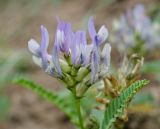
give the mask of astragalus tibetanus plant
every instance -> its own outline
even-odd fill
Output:
[[[28,47],[31,53],[32,53],[33,61],[39,66],[48,74],[53,77],[61,81],[64,85],[70,92],[70,97],[63,97],[59,94],[47,90],[41,86],[36,84],[29,80],[23,78],[19,78],[15,80],[18,84],[22,84],[26,87],[31,89],[43,97],[51,101],[68,115],[71,121],[75,124],[77,128],[84,129],[110,129],[116,120],[121,117],[126,109],[128,104],[137,91],[149,82],[145,80],[138,81],[134,83],[130,83],[122,89],[118,95],[110,99],[110,101],[104,104],[104,110],[97,110],[97,108],[91,105],[97,104],[97,95],[101,94],[105,94],[105,87],[102,91],[98,89],[106,86],[105,80],[109,77],[110,59],[111,48],[110,44],[105,42],[108,36],[108,32],[107,28],[103,25],[97,33],[94,24],[93,17],[90,17],[88,23],[88,30],[91,40],[91,44],[87,43],[86,36],[86,32],[82,30],[77,31],[73,33],[70,23],[62,21],[58,19],[58,24],[55,36],[55,40],[53,49],[50,55],[47,50],[49,43],[49,35],[47,29],[43,26],[41,26],[41,31],[42,37],[41,44],[37,43],[37,41],[33,39],[29,40]],[[88,104],[90,100],[86,97],[90,94],[89,89],[97,89],[91,99],[94,100],[87,108],[90,107],[91,108],[87,111],[81,102],[86,98],[86,104]],[[100,119],[96,116],[95,109],[99,113]],[[105,96],[109,97],[108,95]]]
[[[156,49],[160,48],[160,39],[158,35],[159,35],[160,28],[160,24],[157,22],[153,22],[149,16],[148,16],[144,6],[142,4],[138,4],[132,9],[128,8],[126,12],[119,17],[121,18],[113,20],[113,34],[111,37],[111,41],[115,43],[118,49],[121,53],[130,54],[134,53],[138,53],[144,56],[144,55],[149,53],[153,51],[154,50],[158,50]]]

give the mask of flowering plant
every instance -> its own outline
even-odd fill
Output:
[[[41,26],[41,30],[42,38],[41,45],[40,45],[33,39],[32,39],[28,42],[28,46],[30,51],[33,55],[33,61],[42,68],[45,72],[54,77],[57,78],[63,82],[67,87],[69,89],[73,92],[75,86],[75,84],[77,88],[80,85],[85,85],[84,89],[74,91],[76,96],[82,97],[85,91],[94,83],[107,74],[110,63],[110,56],[111,48],[109,44],[105,44],[102,51],[101,52],[100,48],[108,36],[108,31],[106,27],[104,26],[103,25],[97,33],[94,26],[93,18],[92,16],[89,20],[88,25],[89,33],[92,40],[92,44],[87,44],[85,31],[81,31],[81,30],[74,33],[72,30],[71,25],[70,23],[58,20],[58,24],[56,32],[55,39],[54,47],[52,53],[52,55],[48,54],[47,50],[49,43],[49,37],[47,29],[43,26]]]
[[[36,40],[32,39],[28,41],[28,47],[31,53],[32,53],[33,61],[39,66],[48,74],[53,77],[61,81],[66,87],[70,91],[66,97],[60,94],[49,91],[43,87],[38,85],[31,81],[23,78],[19,78],[14,80],[19,84],[31,89],[40,95],[47,99],[51,101],[68,115],[71,121],[75,124],[77,128],[84,129],[110,129],[119,119],[123,118],[128,105],[130,101],[133,97],[142,87],[149,82],[145,80],[137,81],[134,76],[137,72],[140,65],[141,64],[138,58],[134,56],[138,63],[133,64],[130,70],[123,72],[126,76],[122,77],[127,83],[120,83],[121,79],[115,77],[109,72],[111,47],[109,43],[105,43],[108,36],[108,32],[107,28],[103,25],[97,33],[94,24],[93,17],[90,17],[88,24],[88,28],[89,34],[91,38],[91,42],[92,43],[88,44],[86,38],[86,31],[81,31],[73,32],[70,23],[62,21],[58,19],[58,24],[55,36],[55,41],[51,56],[47,51],[49,43],[49,35],[47,29],[43,26],[41,26],[41,34],[42,36],[41,45],[38,44]]]
[[[118,20],[114,20],[113,25],[113,29],[114,31],[111,40],[116,43],[120,52],[124,52],[127,48],[128,51],[127,52],[128,54],[135,53],[139,53],[142,55],[143,55],[148,51],[150,51],[157,48],[158,47],[160,47],[160,39],[158,35],[160,28],[160,26],[158,22],[152,22],[150,18],[146,14],[146,12],[144,6],[140,4],[139,4],[135,6],[133,10],[129,9],[127,10],[125,14],[121,15],[119,19]]]

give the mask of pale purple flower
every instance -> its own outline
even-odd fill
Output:
[[[38,60],[40,60],[40,64],[39,64],[44,70],[47,69],[48,65],[48,61],[51,59],[51,55],[48,54],[47,51],[49,43],[49,35],[47,29],[43,26],[41,26],[41,34],[42,38],[41,41],[41,45],[38,44],[36,40],[32,39],[28,42],[28,45],[29,49],[32,53],[34,57],[33,57],[36,61],[36,58],[42,58]]]
[[[51,53],[55,56],[52,56],[52,59],[55,66],[56,70],[60,76],[61,74],[62,76],[62,73],[59,61],[59,56],[60,52],[63,52],[65,54],[69,54],[69,49],[72,38],[72,31],[71,24],[67,22],[61,21],[58,19],[58,24],[56,32],[55,41],[53,51],[53,53]]]
[[[100,46],[103,42],[104,43],[108,36],[108,32],[107,28],[103,25],[99,30],[97,34],[94,23],[93,17],[90,17],[88,24],[88,28],[90,36],[91,37],[93,46],[91,58],[91,65],[92,75],[92,79],[93,83],[98,77],[98,74],[100,70],[100,68],[99,70],[101,62],[100,57]]]
[[[60,51],[65,53],[68,54],[69,52],[69,47],[71,42],[72,34],[72,28],[70,23],[58,20],[58,24],[56,32],[56,37],[55,37],[57,41],[56,40],[55,45],[58,45],[60,49]]]
[[[87,43],[86,39],[86,35],[85,31],[77,31],[76,33],[71,36],[73,36],[71,44],[71,52],[72,62],[74,66],[75,66],[79,64],[81,64],[86,65],[87,63],[86,54],[85,56],[86,52]]]
[[[126,14],[122,15],[119,20],[115,20],[113,23],[114,34],[113,34],[111,39],[114,43],[115,41],[120,50],[125,51],[126,48],[131,47],[131,48],[136,46],[137,45],[136,40],[137,40],[135,35],[137,35],[138,34],[143,41],[144,43],[144,47],[147,49],[151,49],[155,47],[156,47],[157,42],[160,42],[154,39],[157,39],[156,34],[156,32],[153,26],[154,26],[150,19],[146,14],[146,12],[144,6],[140,4],[138,4],[132,9],[134,10],[128,9],[126,12]]]
[[[108,35],[108,31],[104,25],[99,29],[98,33],[97,33],[95,28],[93,16],[92,18],[91,16],[88,22],[88,29],[90,36],[92,40],[92,43],[97,43],[95,44],[100,45],[107,39]]]

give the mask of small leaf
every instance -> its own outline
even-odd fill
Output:
[[[139,81],[138,81],[134,83],[126,89],[123,91],[122,92],[119,97],[116,98],[112,100],[110,104],[108,106],[105,111],[104,118],[102,123],[100,129],[109,129],[113,126],[112,125],[116,120],[118,118],[122,115],[124,110],[127,106],[130,101],[139,90],[144,86],[150,82],[146,80],[141,80]]]
[[[73,100],[72,103],[73,106],[71,106],[70,101],[66,100],[69,99],[66,97],[71,97],[71,95],[69,96],[65,96],[65,98],[63,98],[57,94],[52,91],[53,92],[46,90],[46,89],[30,80],[20,77],[19,77],[14,80],[14,82],[17,84],[19,84],[26,88],[30,89],[45,99],[49,100],[50,101],[63,111],[70,119],[74,124],[78,125],[78,123],[76,111],[74,107],[74,105]]]

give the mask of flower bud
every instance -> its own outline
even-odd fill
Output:
[[[83,96],[88,89],[90,87],[88,86],[83,82],[79,84],[76,86],[76,94],[77,92],[76,96],[79,97],[83,97]]]
[[[62,70],[64,73],[68,73],[71,72],[71,68],[67,63],[66,61],[65,63],[65,61],[61,59],[60,61],[60,65]]]
[[[73,79],[69,74],[64,74],[64,75],[63,79],[67,86],[67,88],[70,88],[76,85],[74,84],[76,83]]]
[[[78,72],[76,77],[76,81],[82,81],[83,79],[89,72],[88,68],[84,67],[81,67]]]

